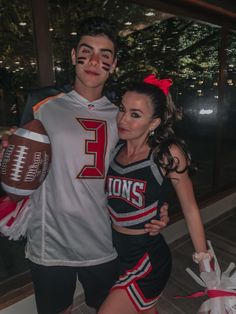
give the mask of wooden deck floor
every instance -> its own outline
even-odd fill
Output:
[[[167,286],[157,306],[158,311],[162,314],[192,314],[196,313],[200,305],[206,298],[202,297],[198,299],[174,299],[174,296],[179,295],[184,295],[201,290],[201,287],[185,272],[185,268],[189,267],[197,273],[197,268],[191,260],[191,256],[193,252],[193,248],[190,240],[188,236],[182,238],[171,244],[171,249],[173,257],[173,265],[172,274]],[[236,209],[234,209],[206,225],[206,232],[207,238],[211,241],[222,270],[226,269],[230,262],[236,262]],[[95,312],[87,307],[81,297],[81,299],[76,302],[73,314],[92,314]]]

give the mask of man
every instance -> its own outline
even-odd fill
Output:
[[[104,191],[104,182],[109,162],[110,153],[118,139],[117,135],[116,120],[117,109],[102,93],[104,84],[116,66],[116,35],[111,24],[105,18],[93,17],[85,20],[79,25],[79,35],[77,47],[72,50],[71,54],[72,62],[75,67],[75,78],[73,90],[67,93],[60,93],[36,104],[33,108],[35,118],[42,121],[50,137],[53,153],[51,167],[47,178],[38,190],[31,196],[32,216],[27,236],[26,256],[29,260],[34,284],[38,314],[70,313],[72,305],[77,276],[83,287],[87,304],[98,309],[107,295],[118,275],[118,267],[117,254],[112,244],[112,239],[110,223],[106,210],[106,201]],[[159,230],[166,224],[166,211],[162,222],[155,222]],[[147,233],[153,231],[148,224]]]

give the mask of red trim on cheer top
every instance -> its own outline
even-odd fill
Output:
[[[132,211],[129,216],[125,217],[118,218],[118,217],[109,210],[109,206],[108,209],[110,214],[117,222],[128,221],[136,220],[137,219],[145,216],[155,211],[156,209],[157,211],[157,207],[156,206],[142,213],[138,214],[132,215]]]

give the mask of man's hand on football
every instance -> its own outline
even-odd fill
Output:
[[[17,127],[14,126],[12,127],[2,135],[1,141],[0,144],[0,165],[1,163],[1,162],[5,148],[7,148],[7,147],[9,143],[9,137],[16,131]]]

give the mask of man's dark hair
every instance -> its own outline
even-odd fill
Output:
[[[115,55],[117,51],[117,31],[115,27],[112,22],[107,19],[103,17],[96,16],[92,16],[85,19],[81,21],[78,27],[77,34],[77,45],[80,40],[82,36],[93,36],[104,35],[106,36],[113,42],[115,50]]]

